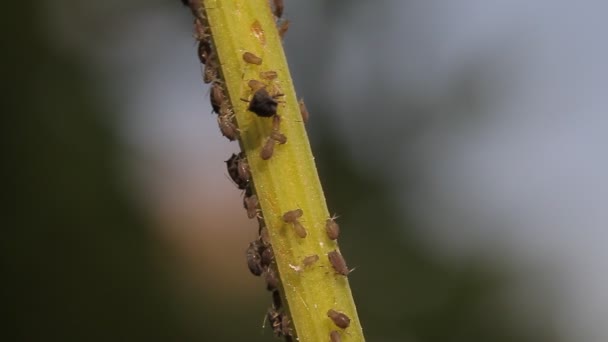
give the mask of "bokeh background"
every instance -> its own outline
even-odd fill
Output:
[[[608,230],[608,152],[608,95],[607,3],[586,1],[389,1],[287,0],[285,16],[293,22],[284,43],[298,92],[305,99],[312,116],[307,126],[331,212],[338,212],[343,230],[340,245],[350,265],[358,269],[349,277],[368,341],[440,342],[453,341],[551,341],[604,342],[608,340]],[[221,136],[208,102],[208,87],[203,85],[193,37],[191,14],[177,1],[103,1],[9,1],[4,6],[5,42],[2,55],[3,139],[6,190],[1,254],[3,341],[273,341],[273,335],[261,326],[270,300],[262,281],[248,272],[243,251],[258,229],[241,208],[241,195],[227,177],[223,161],[239,147]]]

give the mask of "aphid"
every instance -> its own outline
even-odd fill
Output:
[[[202,40],[206,40],[209,36],[206,32],[207,30],[203,22],[203,21],[198,18],[194,18],[194,36],[196,40],[200,41]]]
[[[290,21],[288,20],[283,20],[279,27],[278,28],[278,32],[281,39],[284,39],[284,35],[285,35],[289,28]]]
[[[256,195],[254,194],[249,196],[245,196],[243,201],[245,209],[247,210],[247,215],[249,219],[255,218],[258,214],[258,208],[259,202]]]
[[[286,211],[282,217],[284,222],[289,223],[293,223],[297,221],[297,219],[298,219],[303,216],[303,210],[301,209],[294,209],[296,210]]]
[[[249,182],[251,176],[248,162],[245,158],[244,153],[240,152],[237,162],[237,173],[239,177],[239,179],[245,182]]]
[[[298,221],[296,221],[293,223],[294,229],[296,232],[296,236],[297,234],[300,238],[304,238],[307,236],[307,232],[303,225]]]
[[[270,245],[270,239],[268,231],[268,230],[265,226],[260,229],[260,238],[262,242],[266,245]]]
[[[274,254],[272,248],[269,247],[264,249],[263,250],[261,254],[261,264],[263,267],[267,267],[270,266],[270,265],[274,259]]]
[[[250,52],[245,52],[242,56],[243,60],[248,63],[251,64],[261,65],[262,63],[262,58],[261,58],[254,54]]]
[[[285,144],[287,141],[287,137],[283,134],[277,131],[273,130],[271,133],[270,138],[274,140],[280,144]]]
[[[281,336],[281,314],[275,309],[271,308],[269,308],[267,314],[267,318],[276,336],[279,337]]]
[[[268,291],[272,291],[276,289],[277,289],[278,285],[279,282],[275,272],[272,268],[267,268],[264,273]]]
[[[302,262],[305,268],[310,266],[319,260],[319,256],[316,254],[312,255],[311,255],[304,258]]]
[[[339,332],[334,330],[330,332],[330,341],[333,342],[341,342],[341,337],[339,333]]]
[[[339,237],[340,229],[339,225],[335,222],[336,217],[335,216],[326,220],[326,231],[328,236],[331,240],[335,240]]]
[[[306,123],[307,123],[309,117],[309,113],[307,109],[303,99],[300,99],[298,103],[299,103],[300,110],[303,122]]]
[[[342,329],[345,329],[349,327],[351,319],[345,314],[332,309],[331,309],[327,312],[327,316],[333,321],[335,325]]]
[[[219,115],[217,119],[220,130],[223,136],[224,136],[231,141],[233,141],[237,139],[239,134],[238,128],[234,124],[231,119],[231,116],[225,115]]]
[[[217,68],[213,65],[214,63],[209,59],[211,58],[207,58],[203,74],[203,82],[207,84],[212,82],[217,79]]]
[[[245,179],[240,177],[239,168],[239,163],[240,159],[239,155],[233,154],[229,159],[225,161],[227,167],[227,171],[229,175],[233,181],[237,186],[241,190],[246,188],[250,179]]]
[[[263,71],[259,74],[262,79],[271,80],[276,79],[278,75],[276,71]]]
[[[281,334],[284,336],[291,336],[293,335],[293,331],[290,326],[290,320],[286,313],[282,313],[281,318]]]
[[[206,64],[206,63],[208,59],[211,54],[211,48],[210,41],[207,39],[203,39],[199,41],[198,50],[198,54],[200,61],[202,64]]]
[[[189,0],[181,0],[182,4],[185,6],[189,6]]]
[[[260,81],[251,79],[253,80],[248,81],[248,85],[254,93],[257,90],[265,87],[265,84]]]
[[[248,267],[252,274],[256,276],[260,276],[263,272],[263,268],[261,264],[261,257],[259,253],[259,243],[256,241],[252,241],[249,245],[246,252],[247,263]]]
[[[284,1],[282,0],[274,0],[274,14],[277,18],[281,18],[284,10]]]
[[[275,141],[271,138],[268,138],[265,144],[260,153],[260,157],[264,160],[267,160],[271,158],[274,152]]]
[[[265,88],[261,88],[256,90],[249,104],[248,110],[262,117],[270,117],[276,115],[277,111],[278,103],[275,98],[282,95],[271,96]]]
[[[279,310],[282,306],[282,301],[281,296],[278,290],[274,290],[273,292],[272,290],[272,302],[273,307],[275,310]]]
[[[222,86],[217,82],[213,82],[210,92],[210,102],[212,106],[213,112],[218,113],[220,112],[220,107],[224,101],[224,95]]]
[[[279,115],[275,115],[273,118],[272,129],[274,131],[279,131],[280,129],[281,117]]]
[[[332,251],[328,253],[328,258],[333,267],[336,272],[337,273],[346,276],[351,272],[348,268],[346,264],[345,260],[341,254],[336,250]]]

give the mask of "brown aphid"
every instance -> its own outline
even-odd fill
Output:
[[[225,161],[228,173],[231,178],[238,188],[242,190],[246,188],[249,182],[249,178],[244,178],[240,176],[239,166],[240,156],[233,153],[229,159]]]
[[[266,85],[262,82],[261,81],[252,79],[248,81],[248,85],[253,92],[255,92],[259,89],[264,88]]]
[[[243,60],[247,63],[251,64],[260,65],[262,64],[262,58],[250,52],[245,52],[242,56]]]
[[[271,265],[271,264],[274,259],[274,254],[272,248],[268,247],[264,249],[263,250],[261,254],[261,264],[263,267],[267,267]]]
[[[302,262],[304,266],[304,267],[308,267],[315,263],[319,260],[319,256],[316,254],[312,255],[311,255],[304,258]]]
[[[265,88],[261,88],[256,90],[249,104],[248,110],[252,112],[261,117],[270,117],[277,114],[278,102],[274,99],[280,95],[271,96]]]
[[[341,337],[339,333],[339,332],[334,330],[330,332],[330,342],[341,342]]]
[[[216,80],[218,76],[217,69],[214,64],[215,64],[211,59],[207,57],[203,74],[203,79],[204,83],[208,84]]]
[[[256,195],[254,194],[250,196],[245,196],[243,200],[244,206],[247,211],[247,214],[248,218],[252,219],[258,216],[258,208],[259,202]]]
[[[309,118],[309,113],[303,99],[301,99],[298,101],[302,118],[302,119],[304,123],[308,123],[307,122]]]
[[[271,133],[270,138],[279,143],[280,144],[285,144],[287,141],[287,137],[283,134],[277,131],[273,130]]]
[[[224,136],[231,141],[233,141],[237,139],[239,135],[239,130],[233,122],[231,116],[225,115],[219,115],[217,119],[220,130],[223,136]]]
[[[284,213],[282,217],[284,222],[288,223],[292,223],[296,222],[299,218],[303,216],[303,210],[301,209],[297,209],[289,211],[288,211]]]
[[[207,29],[203,22],[203,21],[198,18],[194,18],[194,35],[195,39],[199,41],[208,39],[209,35],[206,33]]]
[[[266,319],[269,321],[275,335],[275,336],[280,337],[281,331],[281,315],[276,309],[270,308],[268,310]]]
[[[307,232],[303,225],[298,221],[296,221],[293,223],[294,229],[296,232],[296,236],[297,234],[300,238],[304,238],[307,236]]]
[[[279,115],[275,115],[273,118],[272,129],[274,131],[279,131],[280,129],[281,117]]]
[[[338,217],[332,217],[326,220],[326,230],[328,237],[332,240],[336,240],[339,236],[340,232],[340,228],[338,224],[337,224],[334,219]]]
[[[268,138],[260,153],[260,157],[264,160],[267,160],[271,158],[274,152],[275,141],[271,138]]]
[[[220,112],[220,107],[224,101],[224,94],[222,86],[217,82],[214,82],[211,87],[210,94],[210,102],[212,106],[213,112],[218,113]]]
[[[199,41],[198,50],[198,54],[200,61],[202,64],[206,64],[208,59],[211,54],[211,45],[209,40],[208,39],[204,39]]]
[[[351,319],[345,314],[341,312],[331,309],[327,312],[327,316],[333,321],[336,326],[342,329],[345,329],[349,327]]]
[[[279,284],[279,281],[274,270],[271,268],[266,268],[265,273],[264,271],[265,280],[267,285],[267,289],[268,291],[272,291],[277,289]]]
[[[239,177],[239,179],[245,182],[249,182],[251,178],[250,169],[249,170],[249,165],[244,155],[245,154],[241,152],[237,161],[237,173]]]
[[[246,251],[247,265],[252,274],[256,276],[260,276],[263,272],[263,268],[261,264],[261,257],[259,253],[259,243],[256,241],[252,241]]]
[[[346,276],[350,273],[350,271],[347,266],[345,260],[341,254],[336,250],[332,251],[328,253],[328,258],[333,267],[337,274],[340,274]]]
[[[283,20],[278,28],[278,32],[281,39],[284,39],[284,35],[285,35],[289,28],[290,21],[288,20]]]
[[[274,0],[274,14],[277,18],[281,18],[284,10],[284,1],[282,0]]]
[[[281,334],[284,336],[291,336],[293,335],[293,331],[290,326],[290,320],[287,314],[286,313],[282,313],[281,316]]]
[[[262,79],[271,80],[277,79],[278,75],[276,71],[263,71],[259,73],[259,74]]]
[[[262,242],[266,245],[270,245],[270,238],[269,233],[267,227],[266,228],[265,226],[260,229],[260,238]]]

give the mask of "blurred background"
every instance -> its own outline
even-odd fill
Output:
[[[292,23],[284,44],[299,95],[305,98],[311,117],[307,127],[331,213],[338,213],[343,231],[340,244],[350,266],[358,268],[349,278],[368,341],[442,342],[449,341],[570,341],[603,342],[608,341],[608,229],[608,152],[607,47],[606,39],[608,3],[552,1],[356,1],[286,0],[285,15]],[[5,218],[0,254],[4,341],[273,341],[273,335],[261,326],[270,300],[262,280],[249,274],[243,252],[256,234],[257,224],[245,217],[240,194],[228,178],[223,161],[239,148],[221,136],[208,102],[208,87],[202,83],[190,12],[177,1],[56,1],[5,3],[8,44],[3,50],[3,134],[6,175]]]

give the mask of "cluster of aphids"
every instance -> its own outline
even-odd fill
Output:
[[[282,303],[274,255],[265,224],[259,208],[259,201],[254,191],[248,163],[245,153],[241,152],[230,157],[226,162],[228,174],[239,189],[244,191],[243,204],[249,218],[259,220],[259,236],[250,244],[246,251],[247,266],[253,275],[264,277],[267,289],[272,295],[272,305],[268,310],[266,318],[277,337],[283,337],[288,341],[292,341],[293,333],[291,320]],[[205,83],[211,84],[210,99],[213,111],[218,114],[218,123],[221,133],[231,141],[239,139],[240,132],[234,119],[234,111],[225,92],[217,58],[211,38],[208,24],[199,0],[181,0],[184,5],[189,7],[194,15],[194,36],[198,42],[198,56],[204,67],[203,78]],[[272,118],[272,131],[266,139],[260,153],[260,159],[269,160],[274,153],[275,144],[286,144],[287,138],[280,130],[281,117],[277,113],[279,98],[283,95],[278,93],[259,80],[249,80],[248,85],[252,93],[251,100],[242,99],[248,103],[247,110],[263,118]],[[307,230],[299,220],[304,214],[300,208],[283,213],[283,221],[293,227],[294,234],[301,238],[306,238]],[[284,7],[283,0],[272,0],[272,10],[275,17],[278,32],[282,40],[289,27],[289,21],[282,18]],[[350,272],[343,257],[336,249],[328,253],[328,259],[337,275],[347,276]],[[337,328],[344,330],[350,326],[350,318],[342,312],[330,308],[326,315]],[[319,259],[319,255],[311,255],[303,258],[300,265],[289,265],[298,273],[303,272],[314,265]],[[332,241],[339,237],[339,227],[334,217],[326,219],[326,234]],[[262,58],[250,52],[244,52],[242,56],[244,62],[253,65],[262,65]],[[275,71],[260,71],[260,78],[267,81],[274,81],[278,76]],[[301,99],[299,105],[303,123],[308,121],[308,112],[304,103]],[[339,330],[331,330],[330,341],[338,342],[342,339]]]

